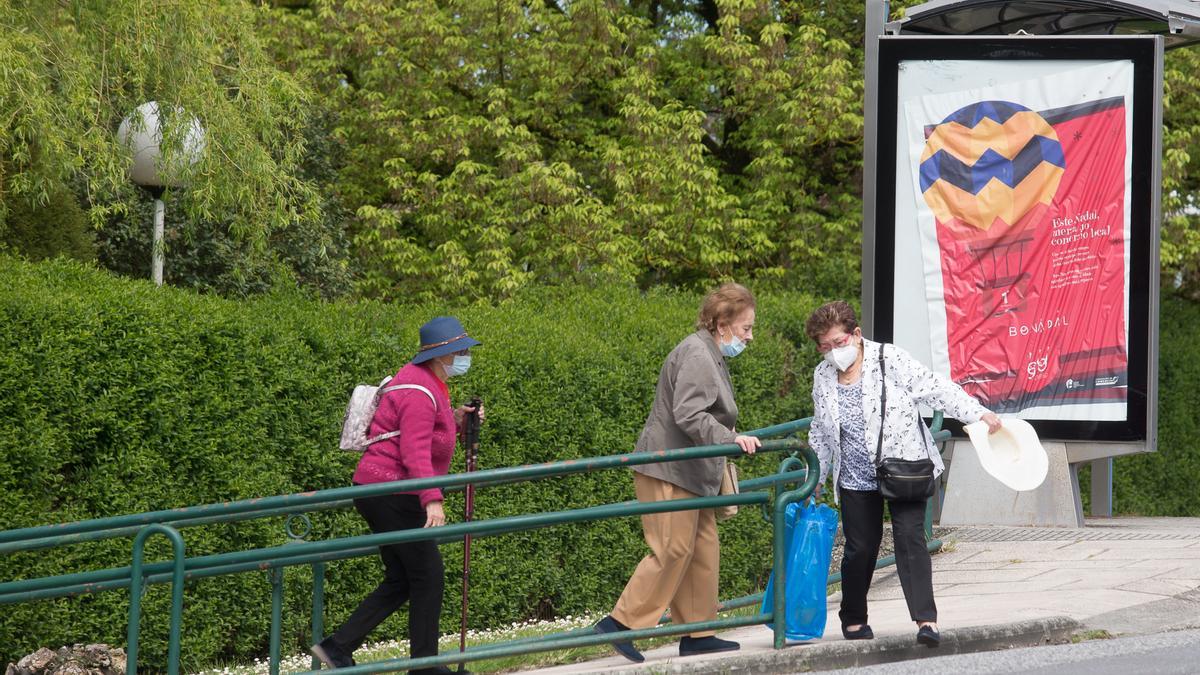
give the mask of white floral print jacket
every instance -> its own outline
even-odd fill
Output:
[[[884,422],[882,458],[919,459],[929,456],[935,465],[935,476],[943,472],[944,466],[926,425],[917,423],[918,404],[923,404],[967,424],[977,421],[989,411],[946,377],[932,372],[900,347],[864,339],[864,356],[861,375],[863,386],[863,408],[867,446],[874,456],[880,430],[881,381],[879,358],[880,350],[886,346],[885,355],[887,378],[887,418]],[[823,485],[832,470],[835,499],[840,466],[840,429],[838,421],[838,392],[836,367],[823,359],[815,369],[813,389],[814,414],[809,433],[809,443],[820,459],[821,471],[819,484]]]

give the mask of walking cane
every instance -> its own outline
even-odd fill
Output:
[[[465,416],[463,434],[463,438],[466,449],[466,473],[474,472],[479,443],[481,421],[480,417],[481,401],[480,397],[473,397],[470,404],[475,410]],[[460,640],[460,653],[465,651],[465,646],[467,627],[469,579],[471,544],[471,534],[466,534],[464,540],[462,606]],[[465,492],[465,513],[464,522],[471,522],[473,517],[474,497],[474,485],[467,484]],[[465,662],[460,662],[458,668],[460,673],[465,671]]]

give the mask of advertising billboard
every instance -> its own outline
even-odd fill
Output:
[[[1031,420],[1045,438],[1122,441],[1148,440],[1153,361],[1151,338],[1157,267],[1158,98],[1153,84],[1160,82],[1161,44],[1156,38],[900,38],[880,39],[878,158],[876,172],[873,328],[877,338],[892,341],[960,385],[990,409]]]

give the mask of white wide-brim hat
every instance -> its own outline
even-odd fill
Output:
[[[989,434],[987,424],[981,421],[964,426],[975,449],[984,470],[1002,483],[1016,491],[1034,490],[1042,484],[1048,474],[1048,457],[1033,427],[1025,420],[1005,417],[1002,421],[1002,428],[994,434]]]

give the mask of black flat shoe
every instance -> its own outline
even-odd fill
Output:
[[[920,627],[917,634],[917,643],[931,648],[940,646],[940,633],[935,629],[928,625]]]
[[[640,663],[645,660],[643,655],[633,645],[631,641],[627,640],[611,643],[611,646],[622,656],[635,663]],[[595,633],[612,633],[629,630],[629,628],[618,622],[610,615],[600,620],[594,627]]]
[[[327,667],[331,669],[352,667],[357,665],[351,654],[345,652],[333,642],[333,638],[329,637],[319,643],[312,645],[310,652],[323,662]]]
[[[854,631],[849,631],[844,625],[842,628],[842,633],[845,640],[865,640],[874,638],[873,632],[869,624],[864,624]]]
[[[679,652],[680,656],[686,656],[740,650],[740,644],[736,642],[722,639],[712,636],[700,638],[684,637],[680,641]]]

